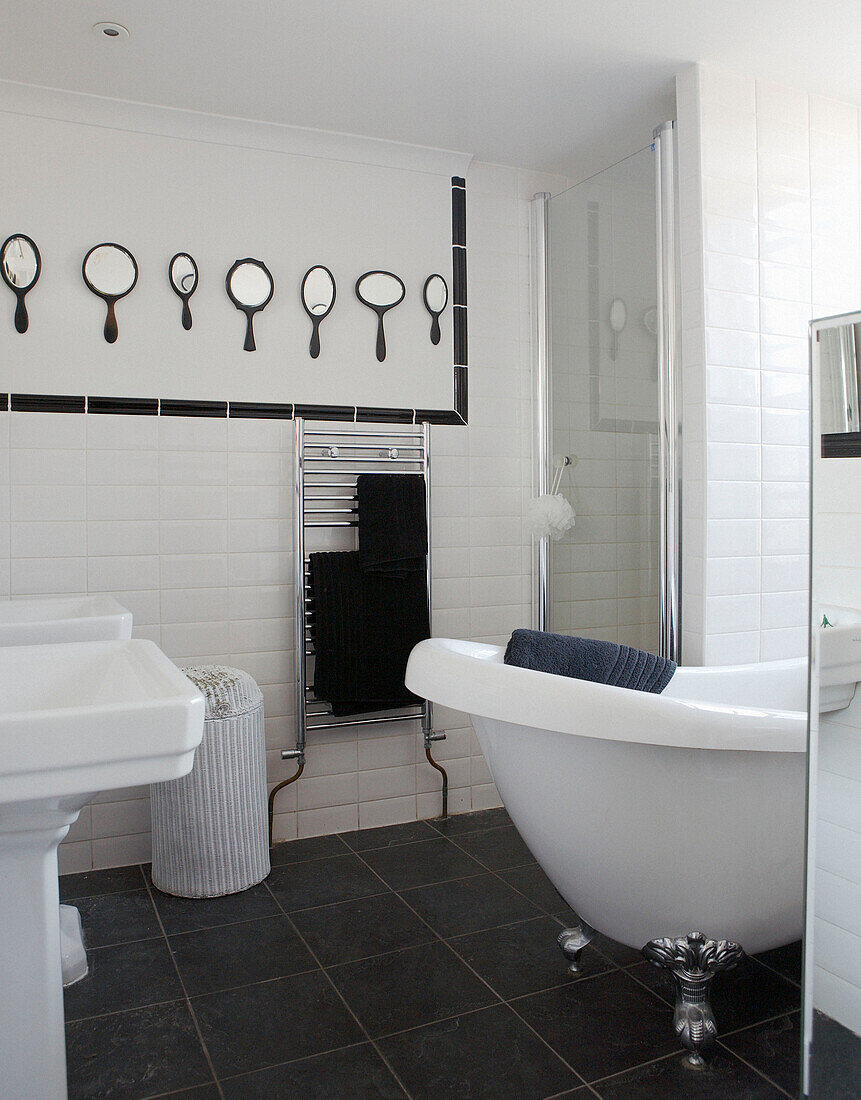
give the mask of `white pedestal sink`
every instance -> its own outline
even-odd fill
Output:
[[[36,598],[11,600],[0,603],[0,646],[12,646],[81,641],[93,641],[131,638],[133,615],[109,595]],[[64,985],[70,985],[84,977],[89,969],[82,935],[80,915],[74,906],[60,905],[61,953]]]
[[[64,1100],[67,1095],[58,909],[57,847],[80,811],[97,790],[168,780],[188,773],[203,732],[204,699],[195,687],[153,643],[141,639],[0,648],[0,974],[0,1095],[16,1100]]]

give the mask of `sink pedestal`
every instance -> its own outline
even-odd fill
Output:
[[[0,807],[0,979],[4,988],[0,1003],[0,1066],[2,1070],[2,1095],[19,1100],[67,1100],[66,1065],[59,923],[59,903],[57,847],[80,812],[81,802],[62,799],[47,803],[22,803]]]

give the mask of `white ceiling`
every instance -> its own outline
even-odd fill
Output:
[[[654,125],[673,114],[673,76],[688,63],[703,60],[861,104],[861,17],[858,0],[519,0],[133,0],[0,0],[0,76],[6,79],[142,102],[472,152],[481,160],[561,172],[578,178],[648,143]],[[92,23],[113,19],[131,29],[129,42],[104,40],[91,34]]]

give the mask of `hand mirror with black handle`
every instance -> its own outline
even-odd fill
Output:
[[[253,315],[267,306],[274,294],[274,283],[271,273],[262,261],[251,258],[245,258],[234,263],[228,271],[225,282],[227,294],[237,309],[246,312],[246,330],[244,350],[251,352],[256,350],[253,329]]]
[[[439,319],[448,304],[448,288],[445,280],[440,274],[432,274],[426,279],[423,289],[423,297],[425,306],[432,318],[430,333],[431,344],[438,345],[441,338]]]
[[[135,286],[138,276],[138,268],[135,258],[126,248],[114,243],[104,243],[93,247],[86,255],[82,265],[82,274],[85,283],[90,290],[105,301],[107,309],[104,331],[105,340],[110,343],[115,343],[118,335],[115,307],[117,301],[127,295]]]
[[[172,288],[183,302],[181,319],[183,328],[187,331],[192,328],[192,317],[189,302],[190,297],[196,290],[198,283],[198,269],[195,261],[192,256],[186,253],[178,253],[171,260],[169,266],[169,280]]]
[[[307,271],[302,281],[301,296],[303,306],[312,321],[312,333],[308,351],[312,358],[317,358],[320,353],[319,325],[332,310],[336,296],[336,283],[330,270],[318,264]]]
[[[397,275],[386,271],[371,271],[360,276],[355,285],[356,297],[364,304],[376,312],[378,320],[377,329],[376,356],[379,363],[386,359],[386,345],[383,320],[385,313],[402,302],[405,296],[405,285]]]
[[[25,299],[26,294],[38,281],[41,271],[41,259],[39,251],[32,239],[22,234],[15,234],[6,239],[0,251],[0,268],[4,280],[16,296],[17,302],[14,317],[15,329],[22,334],[27,331],[29,322]]]

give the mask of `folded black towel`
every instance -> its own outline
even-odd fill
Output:
[[[534,670],[635,690],[659,693],[667,686],[677,667],[673,660],[617,643],[518,628],[512,633],[504,657],[504,663]]]
[[[425,570],[428,547],[425,484],[424,476],[417,474],[360,474],[357,479],[359,562],[363,570],[397,576]]]
[[[406,707],[422,701],[405,688],[404,679],[408,656],[415,645],[430,635],[425,572],[411,572],[401,579],[362,571],[357,551],[311,553],[309,575],[314,600],[311,633],[315,652],[314,695],[331,703],[334,716]]]

